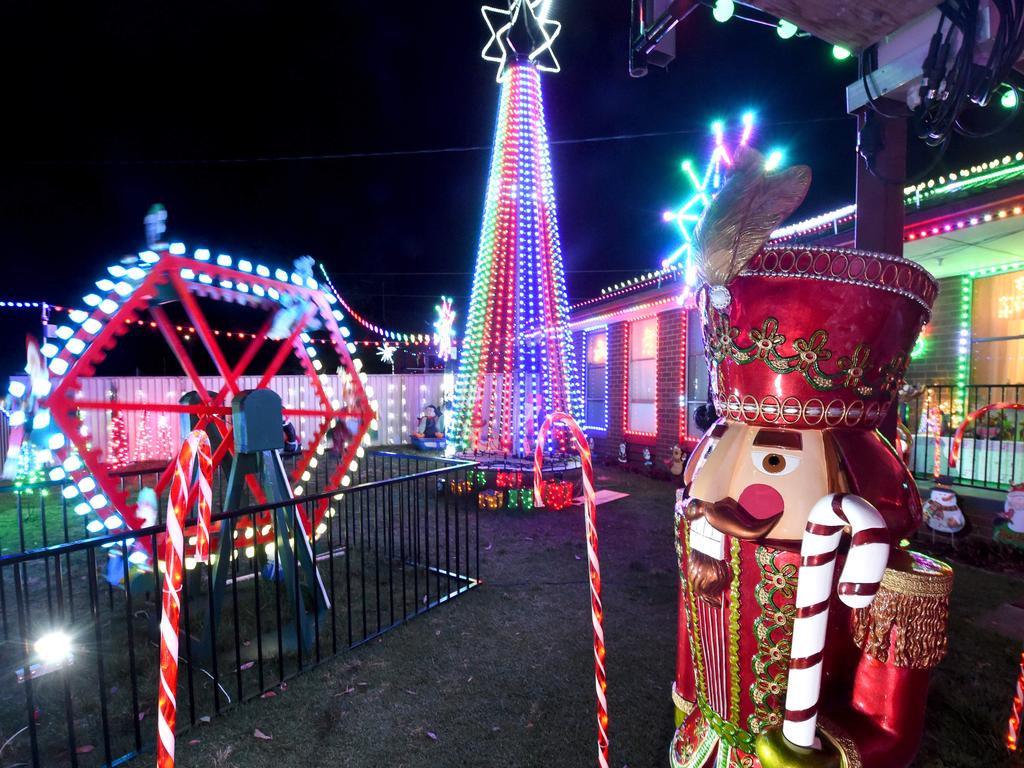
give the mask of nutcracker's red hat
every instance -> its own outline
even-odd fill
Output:
[[[763,246],[723,288],[704,286],[698,296],[718,413],[749,423],[804,428],[848,427],[875,428],[880,424],[901,386],[912,347],[928,318],[938,284],[925,269],[902,257],[843,249],[787,245]]]

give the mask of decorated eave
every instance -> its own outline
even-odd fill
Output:
[[[961,274],[973,268],[999,265],[1019,259],[1024,243],[1024,150],[910,185],[904,189],[904,255],[926,267],[938,278]],[[774,242],[812,243],[842,247],[853,246],[857,210],[851,205],[782,227],[773,234]],[[988,247],[982,251],[974,247],[984,242]],[[995,240],[999,241],[997,250],[992,247]]]
[[[613,322],[621,322],[656,313],[678,306],[690,306],[693,302],[692,289],[686,284],[684,270],[673,267],[648,273],[612,286],[605,288],[599,296],[577,302],[570,306],[570,331],[584,330]]]
[[[961,250],[970,245],[968,231],[994,224],[1013,233],[1024,228],[1024,154],[1023,150],[941,175],[906,187],[904,193],[906,219],[904,233],[905,255],[922,264],[938,277],[959,273],[957,261],[937,263],[939,256],[931,253],[939,244],[922,242],[941,235],[944,247]],[[576,302],[570,306],[572,331],[609,323],[666,309],[670,299],[684,304],[689,300],[683,270],[674,267],[648,272],[606,287],[596,296]],[[787,242],[852,247],[857,211],[853,204],[783,226],[773,233],[772,242],[779,245]],[[1005,260],[1014,261],[1024,250],[1011,249]],[[958,244],[950,240],[958,234],[964,240]]]

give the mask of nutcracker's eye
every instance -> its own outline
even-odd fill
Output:
[[[752,451],[751,455],[752,461],[756,469],[767,474],[782,476],[790,473],[798,467],[800,462],[799,457],[775,452],[759,451]]]

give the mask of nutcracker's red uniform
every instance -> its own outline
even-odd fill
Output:
[[[796,168],[781,177],[765,176],[756,158],[743,157],[698,231],[697,266],[704,283],[698,295],[715,402],[720,418],[693,450],[675,506],[680,579],[678,661],[673,693],[678,727],[669,753],[676,768],[789,768],[796,766],[907,768],[918,750],[929,671],[944,655],[946,614],[953,574],[948,566],[902,548],[900,541],[921,523],[921,499],[904,463],[877,430],[895,400],[912,347],[936,295],[936,283],[921,267],[896,256],[803,247],[760,247],[787,207],[796,207],[810,178]],[[778,207],[776,219],[750,214],[757,205]]]

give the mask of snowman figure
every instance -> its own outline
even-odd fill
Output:
[[[958,500],[956,494],[948,484],[940,481],[931,491],[929,500],[924,505],[925,516],[928,527],[935,531],[942,533],[954,534],[960,532],[965,526],[966,522],[965,517],[958,505]]]
[[[627,462],[627,447],[625,442],[620,442],[618,449],[618,455],[617,459],[620,464],[625,465]]]
[[[999,515],[1002,519],[995,522],[993,538],[997,541],[1024,549],[1024,483],[1013,485],[1007,495],[1004,505],[1004,511]]]

